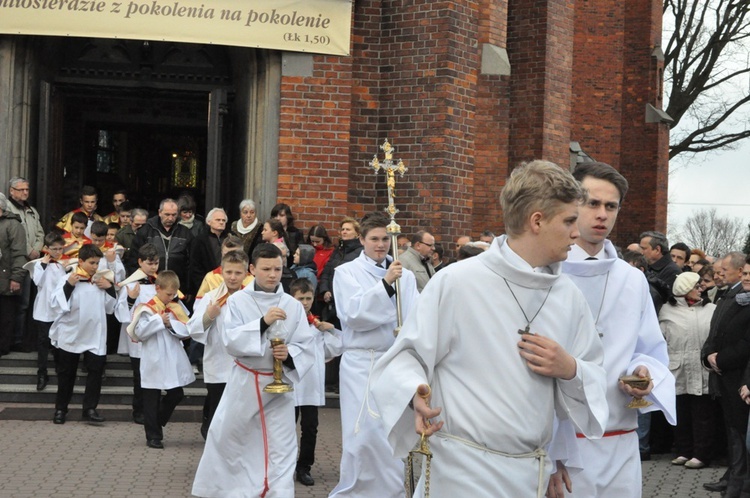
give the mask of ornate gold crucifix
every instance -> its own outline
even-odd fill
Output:
[[[391,236],[391,248],[394,261],[398,261],[398,237],[401,233],[401,228],[395,220],[395,216],[399,211],[396,207],[395,203],[396,181],[396,172],[402,177],[408,169],[400,159],[396,162],[393,158],[393,154],[395,150],[387,138],[380,147],[383,152],[385,157],[382,163],[378,160],[377,153],[369,164],[372,169],[377,173],[382,169],[386,174],[386,181],[388,196],[388,206],[384,209],[391,219],[386,229],[387,233]],[[397,316],[397,327],[393,334],[397,336],[402,325],[401,295],[399,278],[395,282],[396,294]]]

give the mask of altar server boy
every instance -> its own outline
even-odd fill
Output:
[[[91,243],[99,247],[103,254],[103,258],[101,259],[99,269],[102,270],[108,269],[114,272],[115,276],[115,282],[119,282],[125,279],[126,272],[120,257],[116,251],[116,245],[107,241],[108,226],[103,222],[99,221],[94,221],[91,227]]]
[[[296,467],[296,480],[307,487],[315,484],[310,472],[314,459],[317,436],[318,420],[318,406],[325,406],[325,362],[341,354],[342,349],[341,333],[330,323],[322,321],[310,312],[314,301],[314,287],[308,278],[300,278],[290,283],[290,294],[303,305],[307,318],[308,325],[314,337],[313,344],[315,355],[315,363],[305,376],[295,383],[294,390],[296,403],[295,414],[300,421],[301,433],[299,454]]]
[[[188,323],[188,330],[192,339],[205,346],[203,357],[203,371],[207,394],[204,407],[204,416],[201,432],[205,440],[213,417],[223,394],[234,360],[227,352],[222,339],[224,333],[227,310],[226,304],[229,297],[244,287],[244,282],[248,275],[249,257],[241,250],[228,251],[222,258],[221,267],[221,282],[219,286],[204,294],[203,298],[196,301],[194,312]]]
[[[63,250],[64,253],[67,257],[74,258],[78,257],[78,252],[82,246],[91,243],[91,239],[84,234],[85,230],[88,225],[88,217],[82,212],[74,212],[71,218],[71,227],[69,232],[66,231],[63,235],[65,242]]]
[[[156,295],[146,303],[140,305],[133,314],[133,319],[127,330],[130,337],[142,343],[140,369],[143,394],[143,408],[144,424],[148,448],[163,449],[163,428],[168,422],[176,406],[185,397],[182,387],[193,382],[195,377],[181,341],[189,337],[187,330],[188,310],[177,297],[180,284],[178,274],[168,270],[159,273],[155,281]],[[162,397],[161,390],[166,391],[166,395]]]
[[[393,456],[379,415],[380,410],[370,391],[372,370],[375,363],[394,343],[394,331],[398,325],[397,312],[397,299],[401,302],[402,317],[406,321],[419,296],[414,274],[389,255],[391,236],[387,231],[389,221],[382,213],[373,212],[362,218],[360,241],[364,249],[357,258],[336,268],[333,283],[337,314],[341,322],[343,349],[340,366],[340,409],[342,433],[342,446],[339,482],[331,493],[330,498],[358,497],[389,497],[402,496],[404,492],[404,464],[402,458]],[[395,281],[400,282],[397,296]]]
[[[33,308],[33,317],[37,325],[38,342],[37,346],[38,354],[37,390],[40,391],[45,389],[49,380],[47,367],[50,344],[49,332],[55,317],[49,305],[50,298],[58,283],[66,278],[66,268],[68,263],[74,261],[64,256],[63,252],[64,240],[59,232],[53,231],[44,236],[43,257],[27,264],[31,265],[30,274],[37,288],[37,293]]]
[[[283,371],[286,383],[298,381],[314,364],[313,338],[302,305],[284,292],[280,284],[284,264],[280,250],[271,244],[260,244],[253,252],[250,269],[255,277],[254,283],[228,297],[224,341],[228,353],[236,358],[224,394],[211,424],[204,452],[197,470],[192,493],[202,497],[248,496],[283,497],[294,496],[293,477],[297,452],[293,393],[273,394],[263,392],[263,388],[272,381],[273,360],[283,360]],[[282,337],[286,342],[272,348],[269,341],[273,337]]]
[[[196,303],[203,298],[206,293],[219,287],[223,281],[222,270],[222,264],[210,272],[206,273],[196,294]],[[243,244],[241,239],[233,235],[228,235],[224,240],[221,247],[222,257],[231,251],[239,250],[243,250]],[[242,284],[243,288],[255,278],[246,270],[246,277]],[[249,255],[248,257],[248,267],[249,265]]]
[[[133,421],[138,424],[144,424],[143,409],[143,394],[141,386],[140,366],[141,350],[141,343],[131,339],[127,332],[127,328],[132,320],[133,313],[141,304],[148,303],[156,294],[155,281],[159,265],[159,254],[157,248],[152,244],[146,243],[139,250],[138,264],[139,268],[132,275],[118,284],[120,288],[117,305],[115,311],[115,316],[121,324],[117,353],[129,355],[133,377],[133,384],[134,388],[132,406]]]
[[[60,280],[50,298],[50,306],[55,318],[50,330],[51,345],[59,349],[57,360],[58,389],[53,423],[57,424],[65,423],[69,403],[72,396],[80,354],[83,353],[84,363],[87,370],[87,375],[83,406],[83,419],[93,423],[101,423],[105,419],[96,411],[101,391],[102,374],[106,361],[106,314],[114,311],[116,296],[113,283],[104,278],[93,278],[97,271],[102,254],[98,247],[88,244],[81,247],[78,253],[78,266],[67,279]]]

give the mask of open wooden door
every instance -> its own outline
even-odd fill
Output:
[[[45,231],[56,221],[55,214],[62,212],[62,192],[59,191],[64,173],[64,167],[62,163],[63,151],[63,143],[61,130],[63,113],[63,100],[50,82],[42,81],[40,85],[40,106],[38,152],[38,161],[36,173],[36,203]]]
[[[209,103],[208,124],[207,156],[205,206],[207,211],[215,207],[228,207],[222,205],[227,199],[228,189],[224,187],[226,179],[223,174],[224,150],[225,119],[228,112],[227,103],[227,91],[223,89],[215,89],[210,92]]]

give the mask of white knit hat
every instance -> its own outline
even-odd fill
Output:
[[[672,289],[674,296],[686,296],[695,286],[699,282],[700,278],[698,274],[694,272],[683,272],[677,276]]]

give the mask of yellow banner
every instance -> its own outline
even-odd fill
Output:
[[[167,41],[227,45],[340,55],[348,55],[350,45],[352,0],[202,0],[141,0],[137,1],[89,0],[0,0],[0,34],[46,35]]]

